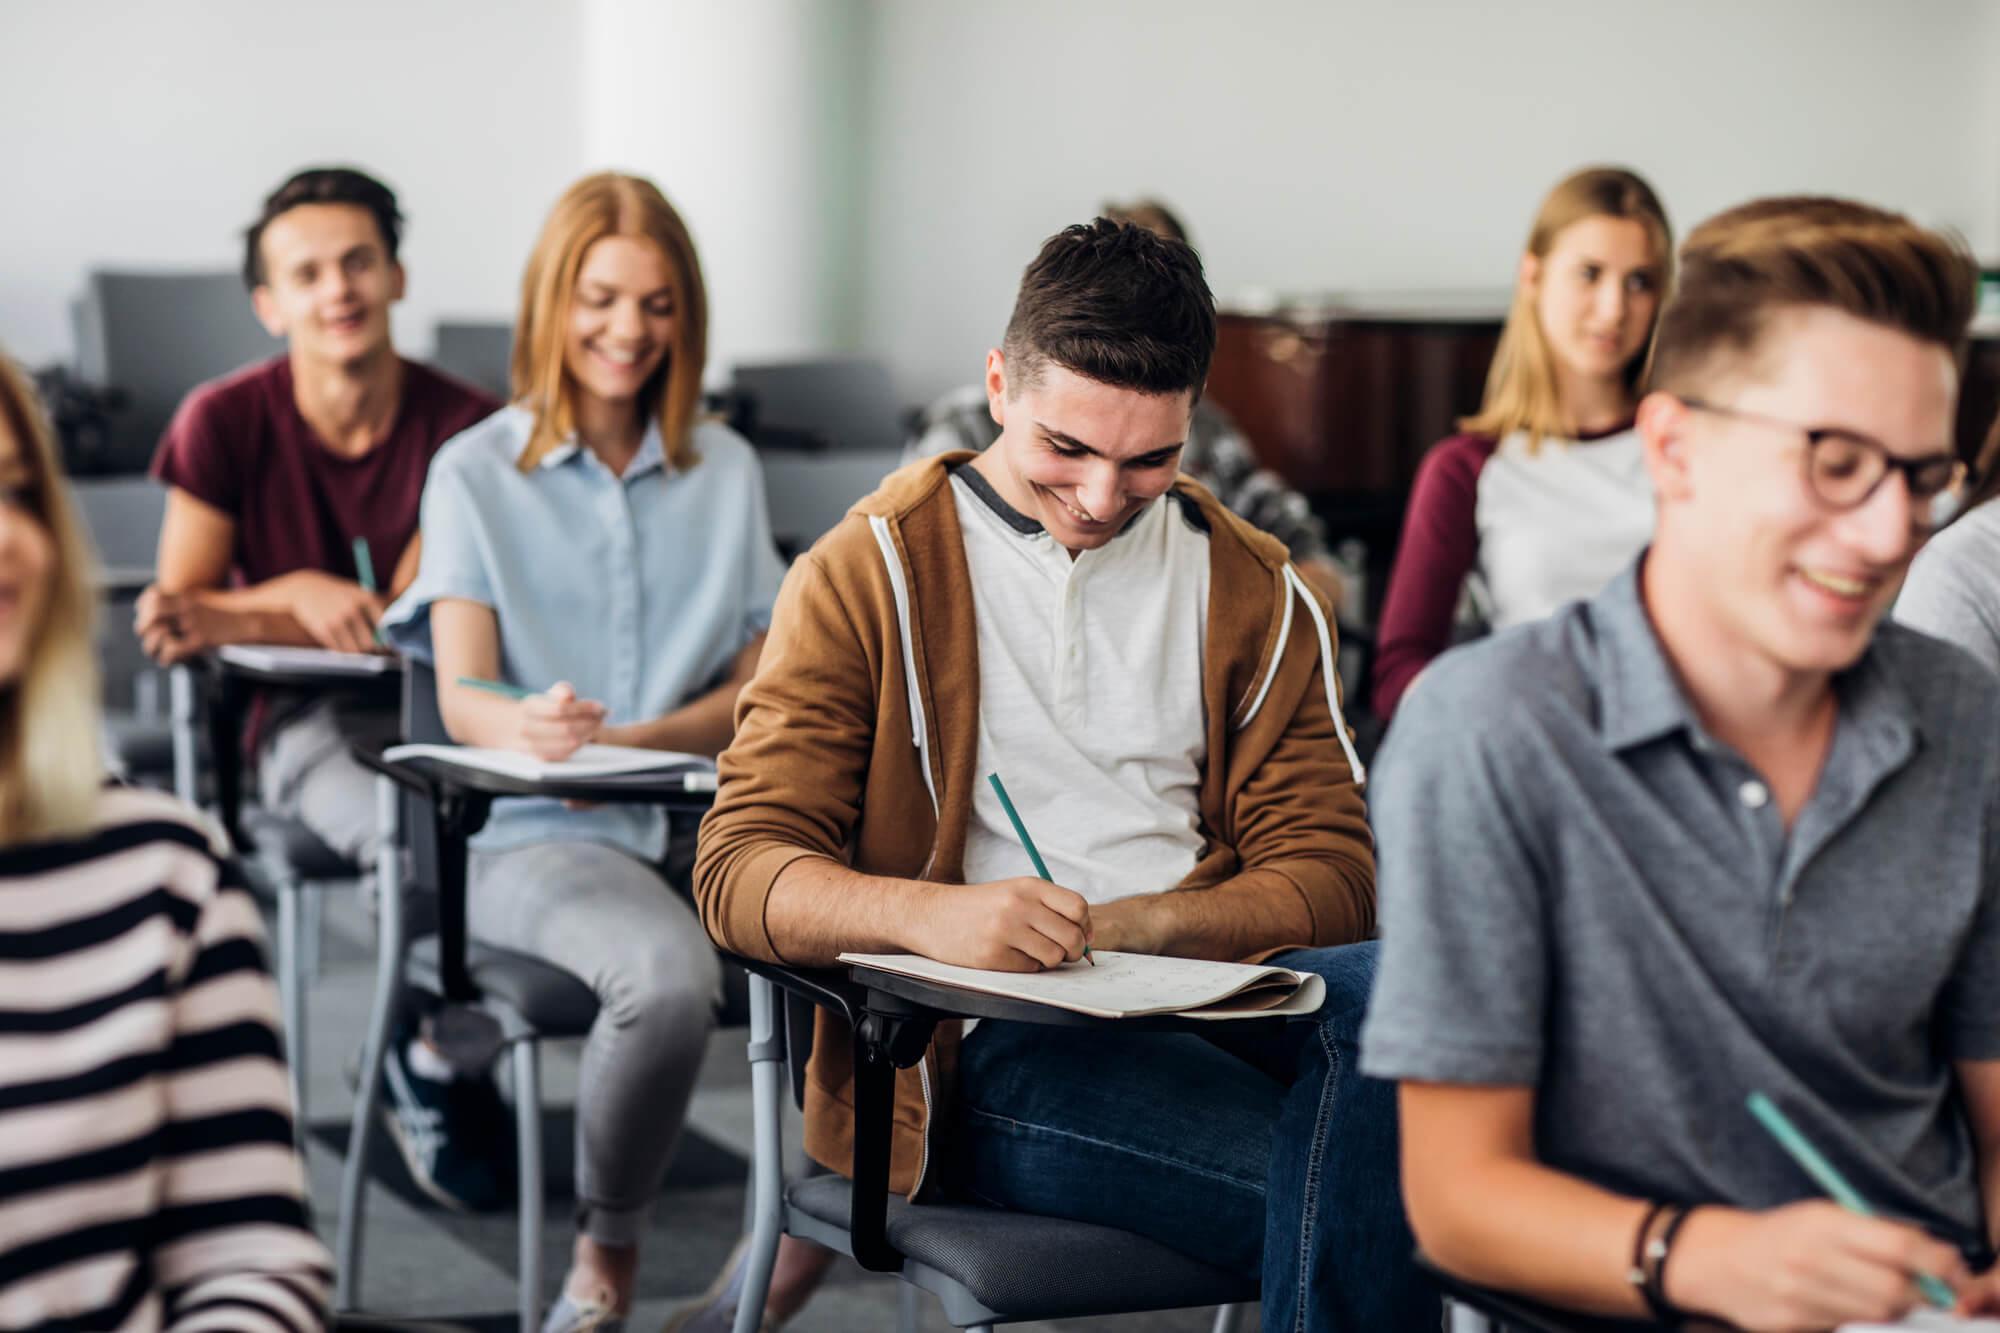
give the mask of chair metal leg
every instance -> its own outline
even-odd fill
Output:
[[[919,1333],[921,1326],[921,1290],[912,1283],[898,1280],[898,1333]]]
[[[1505,1333],[1505,1326],[1500,1322],[1475,1309],[1446,1298],[1444,1302],[1444,1326],[1448,1333]]]
[[[1241,1333],[1245,1323],[1245,1317],[1250,1307],[1246,1305],[1238,1304],[1219,1307],[1211,1333]]]
[[[170,699],[170,724],[175,794],[189,805],[199,805],[197,707],[197,691],[192,669],[185,664],[171,668],[169,677]]]
[[[517,1123],[519,1195],[519,1333],[537,1333],[542,1286],[541,1253],[543,1218],[543,1173],[541,1147],[541,1099],[538,1045],[533,1039],[517,1039],[513,1053],[515,1111]]]
[[[384,851],[378,870],[377,967],[371,1013],[363,1048],[360,1081],[352,1111],[347,1154],[343,1164],[336,1246],[336,1309],[354,1309],[359,1300],[363,1254],[362,1245],[368,1154],[377,1120],[375,1112],[381,1096],[384,1057],[397,1025],[403,989],[403,975],[407,938],[395,837],[398,789],[388,778],[377,781],[378,816],[383,832]]]
[[[305,1015],[305,983],[301,957],[303,928],[299,901],[301,890],[296,880],[281,880],[277,886],[278,979],[287,1059],[287,1069],[295,1126],[295,1142],[302,1157],[305,1151],[305,1127],[309,1120],[305,1087],[306,1032]]]
[[[779,1034],[779,1003],[775,988],[767,979],[752,975],[749,993],[751,1016],[749,1051],[752,1076],[753,1124],[750,1243],[745,1259],[744,1281],[732,1333],[755,1333],[762,1319],[783,1222],[782,1112],[786,1072],[784,1043]]]
[[[321,882],[300,885],[305,892],[302,935],[302,974],[308,987],[320,978],[327,886]]]

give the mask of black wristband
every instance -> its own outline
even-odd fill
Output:
[[[1626,1279],[1645,1296],[1647,1286],[1647,1267],[1645,1263],[1648,1239],[1659,1216],[1672,1205],[1664,1201],[1656,1201],[1651,1204],[1642,1218],[1635,1233],[1631,1260]]]
[[[1649,1308],[1660,1323],[1670,1327],[1679,1327],[1685,1314],[1669,1300],[1665,1292],[1666,1270],[1678,1232],[1696,1208],[1675,1209],[1655,1243],[1648,1248],[1647,1257],[1651,1259],[1642,1293]]]

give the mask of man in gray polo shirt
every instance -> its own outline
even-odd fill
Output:
[[[1372,789],[1384,950],[1363,1044],[1363,1072],[1400,1081],[1406,1204],[1421,1244],[1438,1263],[1470,1280],[1605,1314],[1694,1312],[1753,1329],[1805,1329],[1900,1316],[1920,1302],[1919,1273],[1943,1279],[1965,1309],[2000,1308],[2000,1283],[1968,1273],[1989,1252],[2000,1166],[2000,681],[1959,650],[1881,620],[1931,523],[1932,499],[1963,476],[1950,451],[1959,350],[1969,317],[1976,267],[1961,246],[1889,213],[1837,201],[1793,199],[1752,203],[1711,220],[1686,241],[1680,289],[1662,317],[1640,428],[1660,510],[1654,546],[1594,600],[1440,659],[1398,715]],[[1752,1091],[1765,1093],[1883,1216],[1858,1218],[1831,1205],[1745,1107]]]

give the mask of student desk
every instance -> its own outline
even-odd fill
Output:
[[[964,1018],[1012,1020],[1043,1025],[1107,1030],[1215,1033],[1217,1022],[1169,1015],[1105,1019],[1027,1001],[989,995],[863,967],[791,968],[727,954],[723,956],[783,991],[844,1018],[854,1041],[855,1134],[849,1231],[854,1259],[870,1271],[893,1272],[902,1268],[903,1257],[886,1238],[895,1070],[914,1066],[921,1058],[939,1021]],[[1310,1020],[1314,1015],[1229,1020],[1231,1031],[1273,1029],[1286,1022]]]
[[[673,812],[704,812],[714,801],[714,792],[686,792],[677,773],[655,785],[624,776],[611,780],[537,781],[466,767],[435,758],[387,759],[380,743],[357,742],[352,750],[360,763],[429,803],[437,858],[440,974],[447,1002],[468,1000],[475,992],[466,970],[466,889],[469,839],[486,825],[494,800],[508,796],[531,796],[609,804],[648,804]]]
[[[393,708],[400,694],[401,666],[392,659],[390,667],[375,675],[290,668],[274,669],[252,666],[211,653],[196,661],[175,668],[171,679],[175,792],[191,804],[197,804],[198,698],[205,702],[206,728],[215,785],[215,801],[218,814],[235,847],[247,847],[241,826],[244,730],[253,701],[260,691],[277,689],[316,693],[339,693]]]

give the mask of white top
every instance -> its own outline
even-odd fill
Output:
[[[1209,539],[1171,496],[1149,505],[1111,542],[1074,558],[1034,521],[1008,506],[971,466],[954,471],[953,492],[964,536],[977,624],[980,701],[976,783],[964,862],[966,882],[976,883],[1036,873],[986,778],[997,770],[1055,881],[1095,903],[1171,889],[1194,868],[1205,842],[1198,828],[1198,789],[1207,754],[1202,669],[1209,587]]]
[[[1988,501],[1964,514],[1932,538],[1916,555],[1894,608],[1895,619],[1965,649],[1990,669],[2000,672],[2000,502]]]
[[[1543,618],[1568,602],[1592,598],[1649,543],[1655,522],[1654,498],[1636,429],[1604,438],[1578,442],[1546,440],[1531,454],[1524,432],[1501,441],[1479,474],[1476,507],[1478,570],[1489,603],[1478,608],[1493,630]]]

